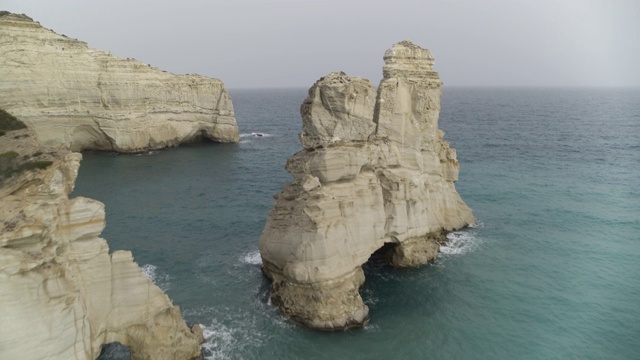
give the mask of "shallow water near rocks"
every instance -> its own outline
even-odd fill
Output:
[[[366,282],[361,292],[370,309],[371,321],[362,329],[328,333],[307,330],[280,316],[269,300],[269,285],[261,273],[257,241],[279,187],[290,179],[283,167],[288,157],[301,149],[297,137],[302,125],[298,110],[307,90],[230,90],[242,135],[240,144],[198,144],[137,156],[85,153],[73,196],[87,196],[106,203],[107,226],[103,234],[112,250],[131,249],[136,260],[181,309],[186,320],[203,324],[207,341],[204,348],[207,359],[381,359],[637,359],[640,324],[640,91],[636,89],[516,89],[444,88],[440,126],[457,152],[461,167],[457,189],[478,218],[480,225],[451,234],[436,263],[419,269],[399,270],[375,264],[366,267]]]

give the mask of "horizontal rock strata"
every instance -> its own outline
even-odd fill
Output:
[[[364,280],[361,267],[373,253],[387,244],[387,258],[393,265],[401,267],[419,266],[434,260],[446,232],[476,223],[472,213],[455,190],[459,167],[455,151],[443,138],[444,134],[438,127],[442,83],[433,68],[434,61],[430,52],[404,40],[394,46],[384,54],[383,79],[376,91],[368,80],[336,72],[323,77],[312,86],[301,108],[303,127],[300,139],[304,149],[287,160],[286,168],[293,178],[276,197],[276,204],[270,213],[260,239],[260,249],[265,274],[272,279],[272,299],[284,313],[313,328],[331,330],[362,325],[369,313],[358,291]]]
[[[68,194],[72,191],[82,155],[64,150],[39,147],[29,129],[9,131],[0,138],[0,359],[96,359],[105,343],[118,342],[129,347],[134,359],[201,359],[200,345],[203,341],[201,330],[197,324],[191,329],[185,324],[179,310],[159,288],[146,278],[128,251],[116,251],[110,254],[106,241],[99,236],[105,225],[105,212],[103,203],[83,197],[69,199]]]
[[[176,75],[162,71],[134,59],[117,58],[106,52],[89,48],[86,43],[57,34],[24,15],[0,12],[0,107],[21,119],[34,131],[41,145],[77,150],[112,150],[120,152],[132,152],[169,147],[203,138],[219,142],[239,142],[239,134],[230,97],[221,81],[197,75]]]

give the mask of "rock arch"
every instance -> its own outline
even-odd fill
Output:
[[[472,213],[454,189],[459,167],[455,152],[443,138],[444,134],[438,127],[442,83],[433,68],[434,61],[430,52],[405,40],[395,45],[384,54],[383,78],[377,90],[367,79],[347,76],[344,72],[333,72],[317,81],[309,90],[309,95],[302,105],[303,130],[299,137],[304,149],[288,159],[286,168],[293,178],[276,197],[276,203],[271,211],[260,239],[260,247],[264,272],[272,281],[272,301],[287,315],[310,327],[325,330],[334,330],[363,325],[368,316],[368,310],[358,292],[365,279],[361,266],[385,243],[395,243],[390,259],[395,266],[418,266],[434,260],[446,232],[476,223]]]

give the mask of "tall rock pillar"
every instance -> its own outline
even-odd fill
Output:
[[[458,175],[458,165],[454,148],[450,148],[437,124],[440,108],[441,82],[433,67],[434,60],[430,52],[404,40],[385,52],[384,78],[376,92],[368,80],[335,72],[320,79],[309,89],[309,96],[302,105],[303,131],[299,136],[304,149],[288,159],[286,168],[293,178],[276,197],[276,203],[269,216],[260,240],[260,249],[265,274],[273,281],[272,301],[287,315],[310,327],[325,330],[333,330],[362,325],[368,317],[368,309],[358,292],[365,278],[361,267],[375,251],[388,244],[387,256],[390,263],[398,267],[419,266],[434,260],[446,232],[475,223],[473,215],[456,191],[454,185]]]

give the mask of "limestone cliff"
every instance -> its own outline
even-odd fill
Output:
[[[86,43],[57,34],[24,15],[0,12],[0,106],[25,122],[35,133],[40,144],[79,151],[91,149],[131,152],[168,147],[202,138],[206,138],[219,142],[238,142],[239,134],[231,100],[221,81],[197,75],[174,75],[135,60],[117,58],[105,52],[89,48]]]
[[[309,91],[309,95],[302,105],[303,130],[300,139],[304,149],[287,160],[286,168],[293,178],[276,197],[276,203],[270,214],[260,239],[260,249],[265,274],[272,279],[272,300],[286,314],[313,328],[329,330],[362,325],[368,316],[368,310],[358,291],[365,279],[361,267],[373,253],[388,243],[386,257],[395,266],[406,267],[422,265],[435,259],[445,233],[475,223],[472,213],[455,190],[459,167],[455,152],[443,138],[444,134],[438,127],[442,83],[433,68],[434,61],[430,52],[406,41],[394,45],[384,55],[383,79],[376,91],[368,80],[334,72],[318,80]]]
[[[130,347],[134,359],[200,359],[201,330],[197,324],[190,330],[182,318],[179,310],[160,289],[144,276],[128,251],[115,251],[110,255],[106,241],[99,236],[105,225],[104,204],[81,196],[70,200],[67,195],[72,191],[81,158],[80,154],[58,149],[38,147],[29,128],[0,135],[0,359],[96,359],[104,343],[119,342]]]

